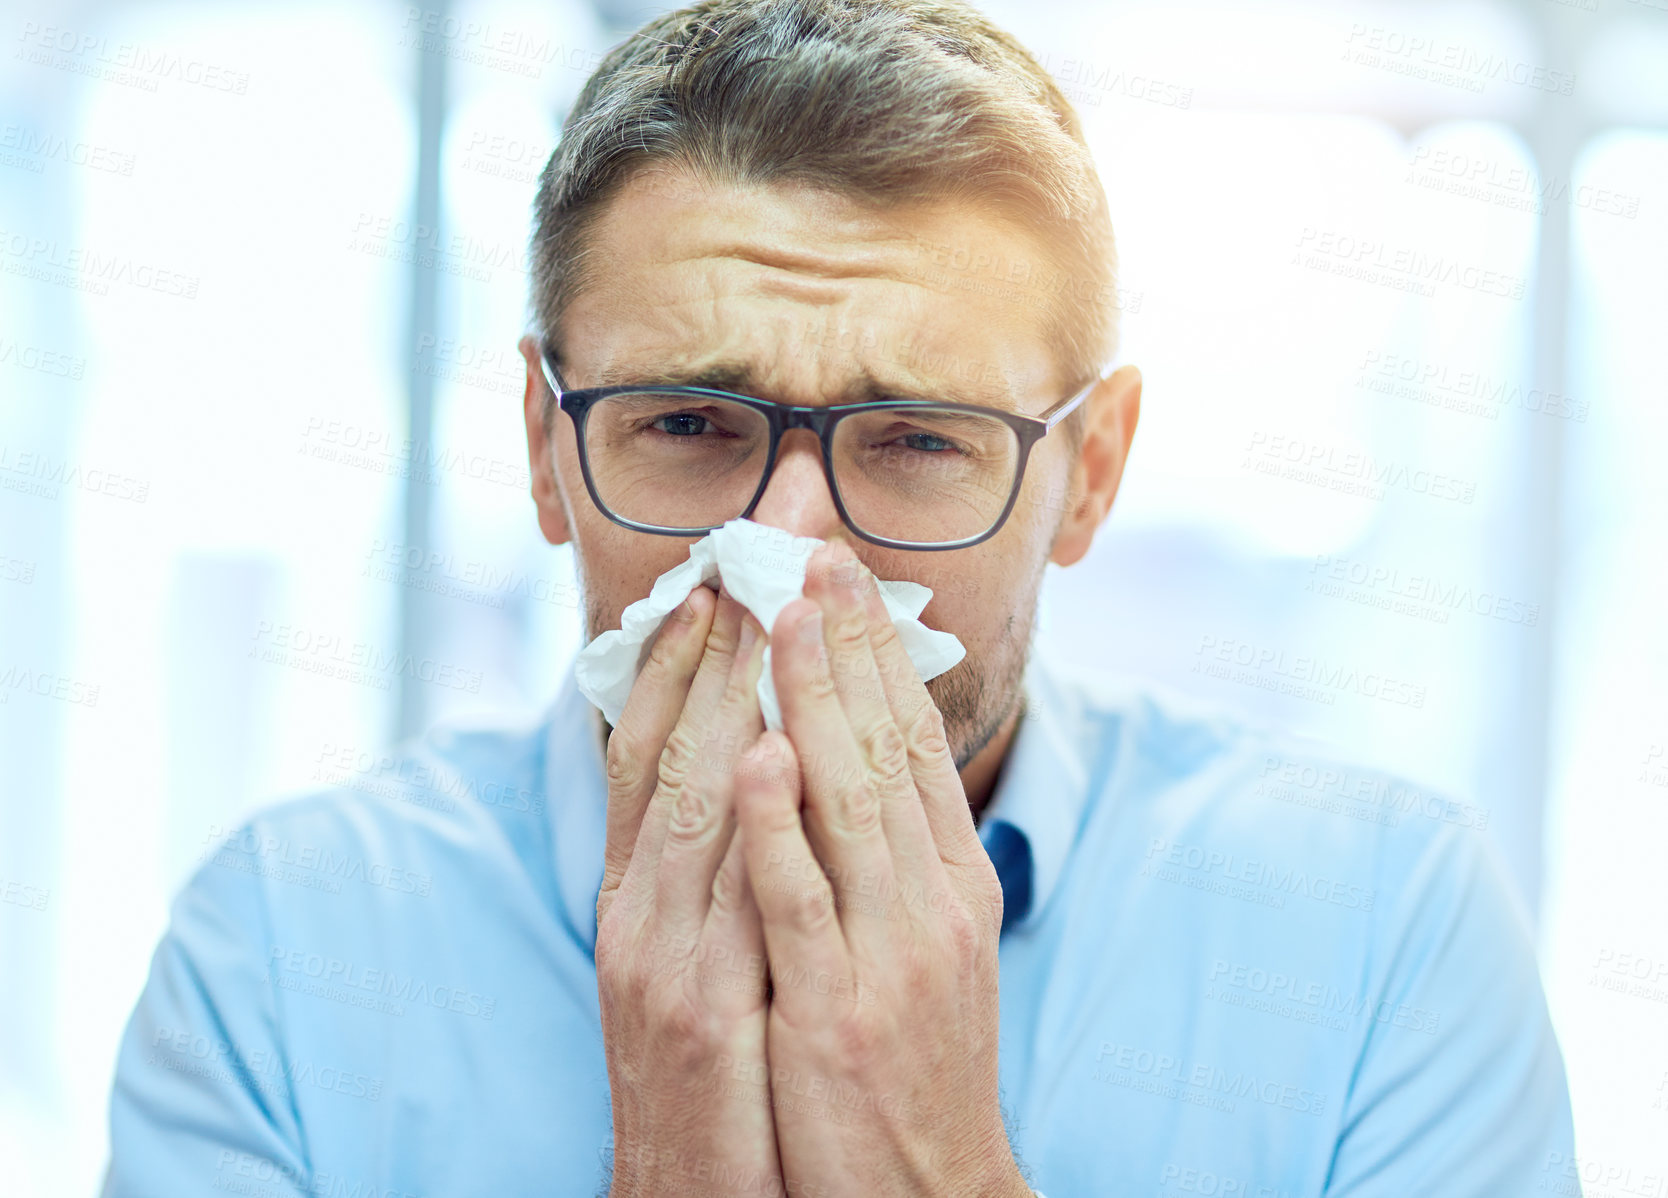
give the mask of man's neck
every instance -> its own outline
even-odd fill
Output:
[[[994,793],[1015,734],[1023,706],[1023,702],[1016,704],[997,732],[966,766],[959,771],[970,808],[977,824]]]

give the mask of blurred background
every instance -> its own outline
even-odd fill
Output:
[[[565,110],[604,51],[654,10],[626,1],[180,4],[10,0],[0,6],[0,1130],[0,1193],[58,1197],[97,1189],[115,1047],[175,893],[221,830],[261,803],[323,785],[375,786],[378,750],[434,722],[536,715],[550,700],[581,635],[571,557],[540,540],[530,506],[521,404],[530,201]],[[1456,820],[1498,844],[1537,926],[1542,967],[1570,1074],[1586,1193],[1653,1194],[1668,1166],[1668,363],[1668,0],[1356,4],[1003,0],[985,7],[1031,48],[1081,111],[1105,183],[1121,248],[1122,361],[1144,370],[1145,408],[1123,494],[1091,557],[1047,581],[1040,650],[1307,733],[1457,799],[1386,813],[1386,818]]]

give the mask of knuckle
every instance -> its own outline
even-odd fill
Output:
[[[928,698],[922,700],[909,717],[909,741],[923,757],[934,757],[948,754],[949,749],[946,731],[942,715],[937,705]]]
[[[667,830],[668,837],[683,843],[696,843],[705,840],[717,825],[713,815],[719,806],[714,801],[709,783],[704,779],[686,778],[671,797],[671,805]]]
[[[938,987],[934,972],[929,966],[924,952],[914,951],[905,955],[902,966],[899,970],[896,983],[905,1000],[912,1006],[930,1001]]]
[[[882,823],[882,807],[876,787],[866,784],[860,784],[843,789],[837,805],[838,824],[844,832],[855,838],[865,837],[879,830]]]
[[[667,792],[674,792],[684,784],[700,752],[700,741],[686,721],[680,720],[669,735],[658,763],[657,774],[658,787]]]
[[[868,762],[882,784],[893,785],[909,775],[909,762],[908,747],[901,732],[890,718],[884,718],[866,731],[860,739]]]
[[[606,754],[606,765],[608,785],[614,790],[627,792],[637,789],[643,778],[643,755],[629,735],[617,726],[609,736]]]
[[[823,703],[837,702],[837,688],[831,671],[835,666],[832,658],[825,663],[812,666],[804,671],[802,685],[814,702]]]
[[[650,650],[649,656],[641,672],[658,676],[669,676],[676,673],[679,662],[685,651],[683,631],[687,625],[669,620],[654,638]]]
[[[732,727],[740,723],[758,707],[757,688],[748,684],[748,671],[744,669],[742,659],[737,658],[728,680],[720,706],[721,719]]]
[[[608,919],[606,914],[599,924],[595,956],[597,974],[601,988],[612,993],[631,993],[636,987],[638,971],[636,956],[624,942],[618,919]]]
[[[681,985],[651,988],[647,1002],[648,1023],[653,1030],[651,1034],[661,1043],[688,1052],[705,1044],[708,1036],[710,1019],[708,1013],[691,1001]]]
[[[983,943],[989,930],[987,924],[982,918],[953,917],[945,921],[947,938],[954,961],[963,969],[979,959],[982,954]],[[970,914],[965,907],[960,907],[957,914],[964,916]]]
[[[883,1048],[882,1030],[875,1021],[859,1012],[838,1022],[834,1030],[836,1048],[848,1068],[855,1072],[860,1072],[875,1061]]]
[[[725,867],[719,869],[714,878],[711,894],[712,909],[721,914],[733,914],[742,909],[749,884],[740,871],[732,868]]]
[[[796,890],[786,912],[790,925],[801,934],[814,935],[824,931],[835,918],[832,894],[826,883],[820,886],[805,886]]]
[[[739,603],[732,599],[720,600],[720,607],[708,634],[703,655],[703,662],[710,660],[725,666],[738,649],[740,624],[738,616]],[[727,602],[738,610],[729,613],[723,605]]]
[[[896,645],[902,654],[901,639],[893,622],[889,619],[882,619],[870,627],[869,634],[878,660],[887,660]]]
[[[867,645],[869,633],[866,616],[860,612],[842,615],[828,625],[828,635],[832,654],[857,654]]]

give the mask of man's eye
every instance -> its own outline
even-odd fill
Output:
[[[678,436],[695,436],[703,432],[708,423],[706,418],[688,413],[674,413],[658,418],[652,422],[654,426],[671,435]]]
[[[928,433],[920,432],[906,435],[902,440],[908,448],[925,452],[938,453],[956,448],[955,444],[945,438]]]

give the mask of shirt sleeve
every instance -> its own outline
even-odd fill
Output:
[[[1572,1181],[1573,1131],[1566,1076],[1538,973],[1529,921],[1483,832],[1444,824],[1419,855],[1409,876],[1380,891],[1392,911],[1368,968],[1363,993],[1375,996],[1364,1046],[1342,1110],[1342,1124],[1325,1192],[1328,1198],[1404,1198],[1415,1193],[1457,1198],[1502,1198],[1549,1191],[1579,1198],[1579,1183]]]
[[[165,1198],[252,1193],[282,1198],[307,1192],[307,1165],[284,1057],[282,1029],[263,947],[270,939],[260,877],[239,867],[253,862],[227,847],[204,864],[173,905],[170,925],[153,957],[148,979],[120,1045],[110,1108],[111,1155],[102,1192],[105,1198]]]

